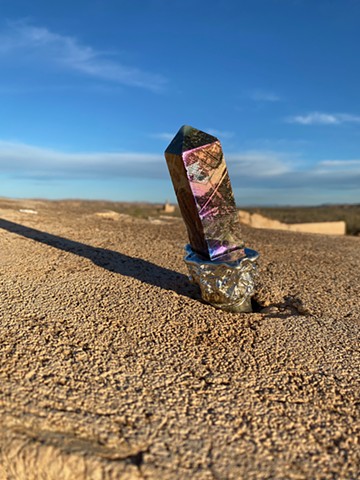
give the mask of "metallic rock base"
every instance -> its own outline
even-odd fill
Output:
[[[186,245],[185,249],[186,253],[184,260],[187,265],[189,272],[189,277],[192,282],[199,285],[201,292],[202,299],[215,307],[226,311],[238,313],[245,313],[252,312],[251,298],[254,293],[255,282],[255,278],[257,274],[257,268],[256,261],[259,255],[256,251],[245,248],[245,256],[243,256],[236,261],[228,262],[219,260],[213,261],[207,260],[194,252],[190,245]]]

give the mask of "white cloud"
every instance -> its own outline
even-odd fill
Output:
[[[164,159],[161,155],[131,152],[127,153],[91,152],[70,153],[14,142],[0,141],[0,172],[16,176],[34,178],[55,178],[59,176],[66,178],[106,178],[126,176],[154,177],[159,178],[159,172],[164,166]]]
[[[223,138],[231,138],[234,136],[234,132],[228,131],[219,130],[209,128],[211,129],[206,129],[205,131],[211,135],[216,137],[220,139],[220,140]]]
[[[295,123],[305,125],[335,125],[345,123],[360,123],[360,116],[350,114],[342,113],[333,114],[318,112],[313,112],[306,115],[300,115],[291,117],[286,120],[290,123]]]
[[[159,132],[161,133],[151,134],[150,137],[161,140],[168,141],[170,142],[174,137],[175,135],[175,133],[165,132]]]
[[[159,90],[165,85],[166,80],[163,76],[146,72],[135,67],[127,66],[110,58],[109,54],[99,51],[88,45],[81,43],[77,38],[52,32],[44,27],[38,27],[22,21],[10,23],[8,29],[0,34],[0,57],[25,61],[32,60],[33,66],[37,63],[41,65],[53,65],[68,71],[74,71],[93,78],[125,85],[146,88],[152,90]]]
[[[339,168],[344,168],[348,167],[353,168],[358,166],[360,170],[360,159],[356,159],[352,160],[325,160],[320,162],[319,164],[320,166],[334,168],[332,167]]]
[[[168,175],[163,154],[154,154],[131,152],[126,153],[92,152],[72,153],[15,142],[0,141],[0,171],[20,175],[35,177],[63,175],[64,176],[93,177],[132,176],[164,178]],[[281,175],[291,171],[296,162],[296,158],[275,152],[263,151],[248,151],[239,153],[230,153],[225,156],[233,177],[269,178]]]
[[[288,155],[286,156],[282,153],[267,151],[260,151],[250,150],[245,152],[226,155],[227,162],[232,174],[242,176],[258,178],[267,178],[281,175],[291,171],[296,163],[296,159]]]
[[[281,97],[276,94],[272,92],[260,90],[254,90],[250,92],[250,98],[255,101],[262,102],[277,102],[281,101]]]
[[[169,175],[163,153],[156,154],[132,152],[67,152],[20,143],[0,140],[0,172],[9,179],[38,180],[46,180],[47,184],[58,181],[70,182],[76,180],[82,181],[91,180],[99,183],[123,178],[144,179],[148,180],[155,179],[170,181]],[[249,150],[244,152],[225,153],[233,188],[244,193],[248,188],[266,191],[287,191],[290,203],[293,196],[314,188],[319,195],[328,193],[330,199],[335,199],[329,192],[347,190],[357,192],[360,184],[360,160],[324,160],[309,166],[309,162],[304,162],[301,156],[282,152]]]
[[[339,183],[341,183],[343,178],[348,178],[349,181],[357,182],[357,188],[359,191],[360,179],[360,159],[355,159],[351,160],[326,160],[319,162],[314,171],[314,175],[318,176],[320,178],[332,178]]]

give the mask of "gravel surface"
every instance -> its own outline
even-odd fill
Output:
[[[0,326],[0,479],[12,480],[153,479],[360,479],[360,347],[360,238],[242,229],[248,247],[260,251],[260,274],[254,314],[230,314],[201,303],[197,288],[188,282],[182,256],[187,234],[181,219],[137,219],[123,214],[101,210],[98,203],[1,200],[0,205]]]

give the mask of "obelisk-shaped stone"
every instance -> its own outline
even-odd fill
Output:
[[[182,126],[165,151],[165,156],[181,212],[187,228],[190,244],[193,250],[206,259],[228,261],[234,261],[244,256],[244,244],[240,235],[240,226],[235,202],[227,169],[220,141],[215,137],[189,126]]]

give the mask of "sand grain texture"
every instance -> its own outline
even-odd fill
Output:
[[[359,323],[360,275],[360,238],[243,229],[247,245],[261,252],[258,300],[263,311],[240,315],[219,311],[199,301],[197,289],[187,281],[182,249],[187,240],[182,220],[152,222],[123,215],[97,215],[96,205],[78,202],[0,201],[0,320],[0,359],[0,479],[16,480],[111,479],[356,479],[360,477],[360,425],[359,402],[360,380]],[[32,208],[38,215],[18,211]]]

